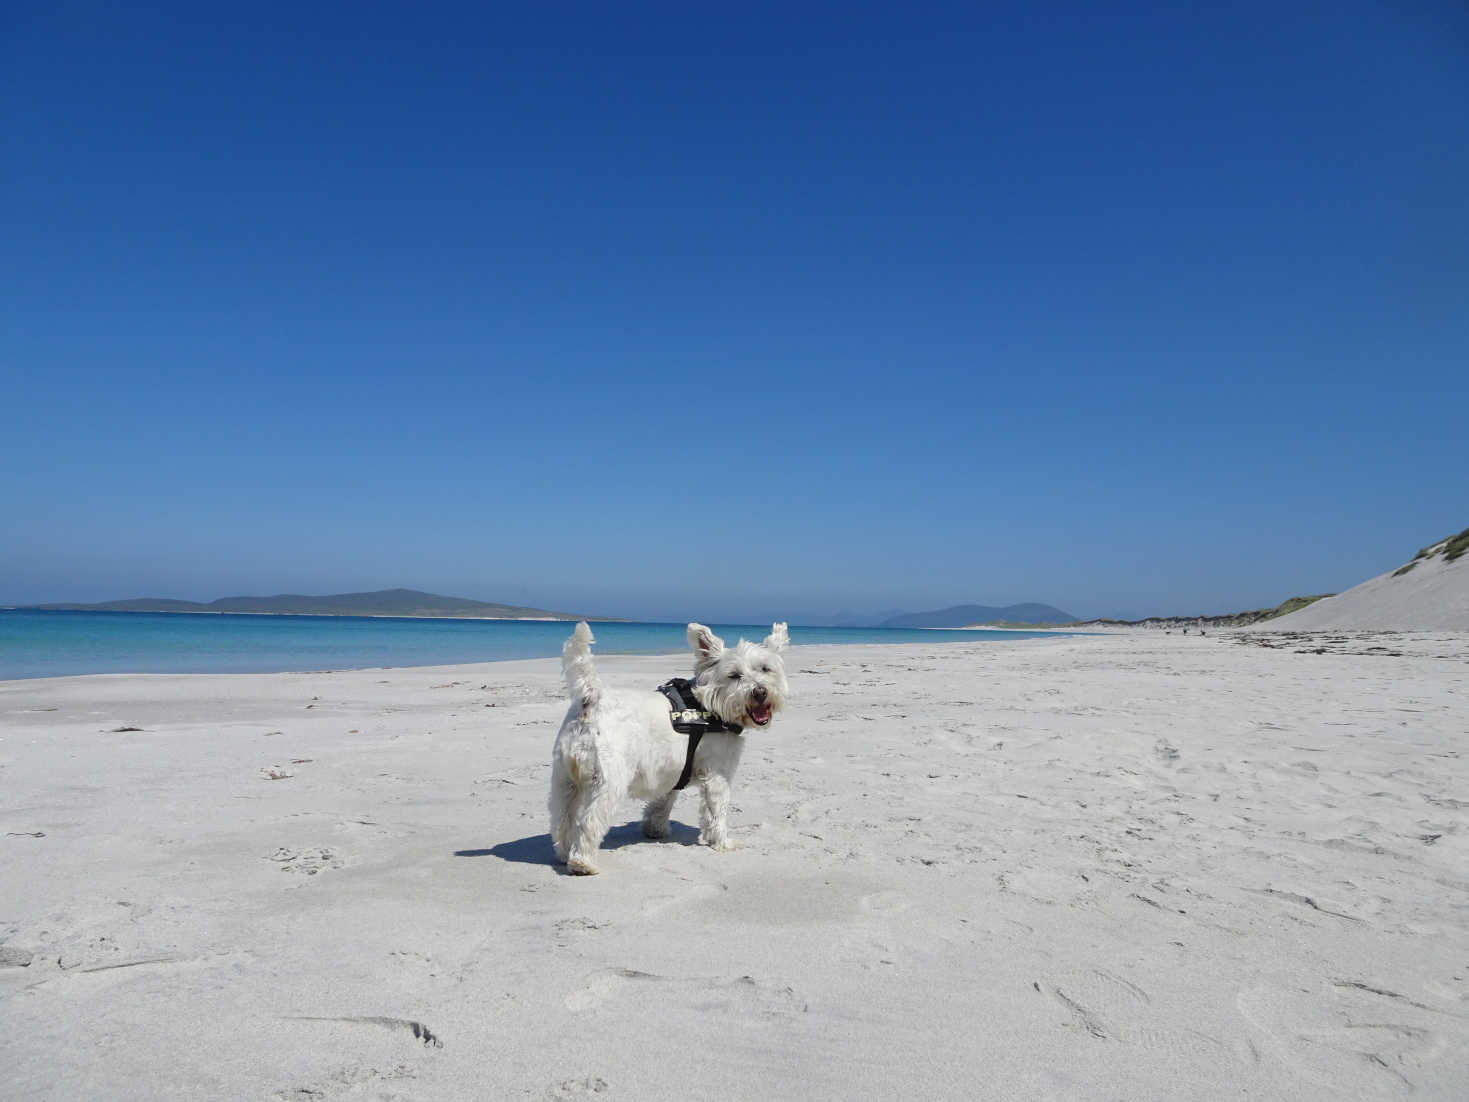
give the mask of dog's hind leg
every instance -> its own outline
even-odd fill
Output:
[[[550,831],[557,860],[564,864],[567,860],[575,826],[575,814],[577,789],[564,762],[559,755],[553,761],[550,793],[548,804],[550,819]]]
[[[567,864],[571,871],[578,874],[591,875],[598,872],[595,862],[595,855],[607,833],[612,815],[618,802],[618,790],[600,779],[591,786],[578,790],[575,797],[575,818]]]
[[[672,810],[678,795],[676,790],[646,803],[642,823],[642,830],[645,837],[652,839],[662,839],[670,836],[669,822]]]

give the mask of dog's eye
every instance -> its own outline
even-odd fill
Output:
[[[771,668],[767,665],[763,665],[761,668],[761,672],[769,673]]]
[[[736,671],[729,674],[729,680],[733,681],[737,681],[741,679],[741,672]]]

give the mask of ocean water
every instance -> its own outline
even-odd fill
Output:
[[[573,625],[567,622],[548,622],[319,616],[40,611],[0,609],[0,680],[105,673],[279,672],[437,665],[557,656]],[[791,626],[792,645],[917,642],[939,644],[1019,638],[1037,633],[974,630],[952,631]],[[598,653],[670,653],[686,651],[685,624],[610,622],[592,624]],[[764,638],[770,625],[710,625],[727,641]]]

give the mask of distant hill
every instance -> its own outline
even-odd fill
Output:
[[[962,605],[928,612],[908,613],[892,617],[878,625],[885,628],[956,628],[970,625],[1006,622],[1066,624],[1076,621],[1074,616],[1052,606],[1034,603],[1024,603],[1005,607],[974,605]]]
[[[1411,561],[1335,596],[1269,622],[1268,630],[1295,631],[1324,629],[1418,631],[1445,630],[1469,631],[1469,528],[1421,549]]]
[[[528,618],[574,620],[584,618],[572,614],[444,596],[406,589],[391,589],[382,591],[316,596],[286,594],[263,597],[242,596],[222,598],[206,604],[163,598],[139,598],[90,604],[59,603],[29,606],[43,610],[291,614],[306,615],[440,617],[482,618]]]

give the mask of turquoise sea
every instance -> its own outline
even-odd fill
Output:
[[[557,656],[573,625],[567,622],[546,622],[320,616],[41,611],[0,609],[0,680],[105,673],[276,672],[437,665]],[[1038,633],[973,630],[951,631],[899,629],[808,627],[791,626],[792,645],[919,642],[933,644],[1012,639]],[[609,622],[592,624],[598,653],[671,653],[686,650],[685,624]],[[770,625],[711,625],[727,641],[764,638]]]

